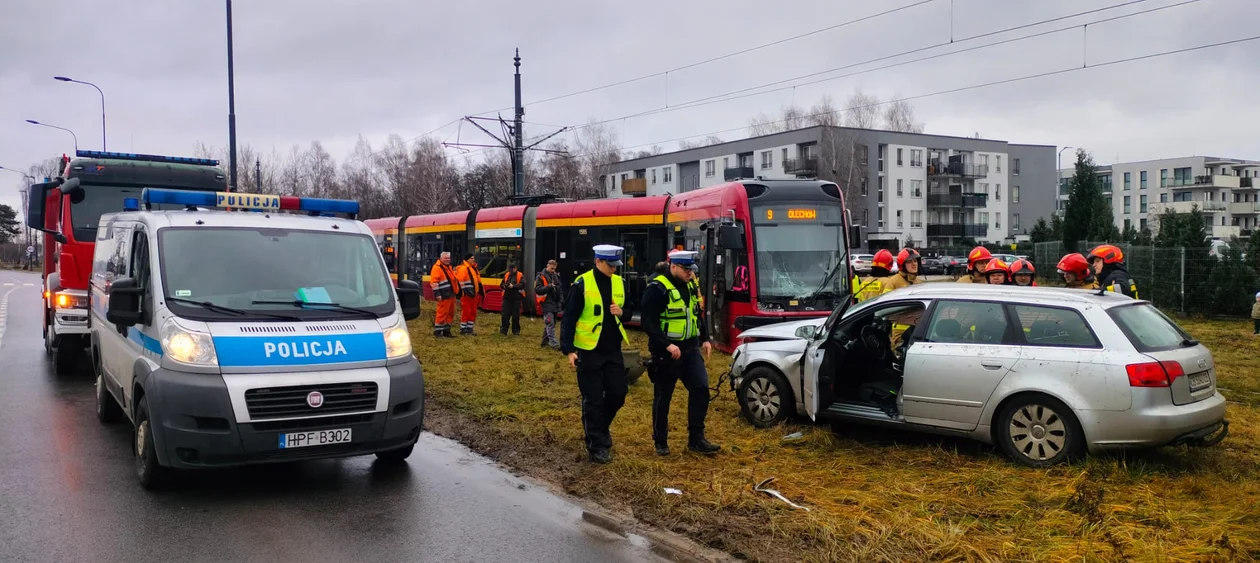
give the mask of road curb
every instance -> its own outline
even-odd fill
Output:
[[[589,501],[577,500],[583,508],[582,520],[592,525],[625,538],[636,536],[650,543],[649,548],[654,554],[678,563],[722,563],[736,560],[727,554],[700,545],[690,539],[668,531],[648,526],[629,515],[618,515],[593,506]]]

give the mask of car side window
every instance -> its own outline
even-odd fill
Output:
[[[137,228],[132,231],[131,238],[131,254],[129,262],[130,277],[136,281],[138,287],[145,292],[141,302],[142,311],[149,311],[152,303],[151,272],[147,236],[142,228]]]
[[[989,344],[1006,344],[1011,342],[1006,336],[1009,322],[1001,304],[997,303],[965,301],[941,301],[936,305],[925,337],[928,342],[945,343]]]
[[[1014,306],[1015,316],[1021,327],[1024,340],[1027,345],[1099,348],[1100,344],[1082,316],[1075,310],[1062,308],[1024,305]]]

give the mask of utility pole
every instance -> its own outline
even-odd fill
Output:
[[[260,158],[256,158],[256,170],[255,174],[256,180],[256,192],[261,194],[261,173]]]
[[[524,200],[524,151],[533,150],[556,154],[568,154],[567,151],[559,151],[537,148],[541,143],[568,129],[562,128],[529,145],[524,145],[523,124],[524,109],[522,104],[519,48],[514,58],[515,72],[515,114],[511,126],[502,117],[494,118],[467,116],[463,118],[499,143],[495,145],[457,142],[453,143],[442,142],[444,147],[460,147],[505,148],[510,150],[513,174],[512,200]],[[497,121],[504,130],[504,137],[499,137],[482,126],[478,121]]]
[[[515,115],[513,132],[515,136],[512,161],[513,165],[514,189],[513,195],[518,198],[524,196],[524,182],[523,159],[524,152],[523,143],[523,123],[524,109],[522,105],[520,64],[519,47],[514,58],[515,74],[514,78],[515,84]]]
[[[234,106],[234,78],[233,55],[232,14],[232,0],[226,0],[227,47],[229,110],[229,146],[230,180],[229,191],[237,191],[237,165],[236,132]]]

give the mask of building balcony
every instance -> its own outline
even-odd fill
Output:
[[[804,177],[806,176],[811,177],[817,176],[818,172],[818,158],[807,157],[805,158],[789,159],[783,160],[783,173]]]
[[[1255,182],[1256,178],[1252,177],[1239,177],[1239,189],[1256,189],[1260,183]]]
[[[965,178],[969,179],[984,178],[988,176],[988,166],[962,163],[944,162],[937,160],[929,161],[927,173],[928,177],[951,178]]]
[[[743,166],[741,167],[728,168],[724,169],[724,180],[729,181],[744,179],[752,179],[756,177],[755,167],[749,166]]]
[[[1208,236],[1217,237],[1228,240],[1231,237],[1242,237],[1242,228],[1238,226],[1211,226],[1208,230]]]
[[[1231,214],[1240,215],[1260,214],[1260,202],[1234,202],[1229,204],[1229,210]]]
[[[982,237],[987,236],[988,225],[983,224],[931,224],[927,225],[927,237]]]
[[[1150,204],[1150,210],[1152,214],[1162,213],[1166,209],[1170,210],[1176,213],[1189,213],[1192,209],[1196,207],[1203,213],[1215,213],[1224,212],[1229,209],[1229,204],[1219,201],[1211,201],[1195,200],[1193,201],[1178,201],[1163,203],[1154,203]]]
[[[974,208],[981,208],[986,206],[988,194],[984,193],[965,193],[935,194],[929,193],[927,203],[929,207],[951,207]]]
[[[624,180],[621,187],[621,190],[624,195],[647,195],[647,178],[634,178]]]
[[[1240,188],[1242,178],[1237,176],[1219,175],[1199,175],[1189,179],[1173,179],[1169,181],[1169,187],[1180,190],[1212,188],[1225,189],[1235,189]]]

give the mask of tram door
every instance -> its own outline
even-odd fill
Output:
[[[620,272],[625,284],[626,298],[626,310],[631,313],[630,319],[637,321],[641,297],[653,275],[653,269],[655,265],[649,258],[648,235],[647,230],[622,232],[619,244],[624,248],[623,265]]]
[[[700,280],[703,302],[708,323],[710,337],[715,341],[725,343],[727,330],[726,308],[726,286],[727,254],[720,248],[716,228],[709,228],[704,231],[703,257],[703,265],[700,273],[704,275]]]

